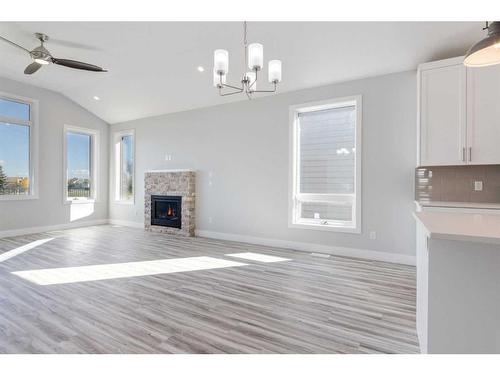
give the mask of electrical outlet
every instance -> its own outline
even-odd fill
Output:
[[[371,240],[375,240],[377,236],[376,231],[370,231],[369,236],[369,237]]]
[[[474,181],[474,191],[482,191],[483,189],[483,181]]]

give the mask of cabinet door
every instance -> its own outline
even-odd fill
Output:
[[[467,154],[468,164],[500,164],[500,64],[495,66],[476,68],[467,68],[467,143],[468,147]]]
[[[431,69],[420,71],[420,165],[424,166],[443,165],[456,165],[465,164],[466,110],[466,70],[462,63]]]
[[[428,309],[428,264],[429,260],[428,251],[428,233],[422,224],[417,219],[416,234],[416,257],[417,279],[417,310],[416,315],[417,330],[420,348],[422,353],[427,353]]]

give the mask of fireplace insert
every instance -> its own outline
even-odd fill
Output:
[[[151,225],[164,226],[166,227],[181,228],[181,221],[182,197],[180,196],[171,196],[151,195]]]

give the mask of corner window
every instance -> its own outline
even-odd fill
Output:
[[[115,134],[115,200],[119,202],[129,203],[133,203],[134,199],[134,163],[135,165],[134,156],[134,130],[128,130],[121,132]]]
[[[291,107],[291,188],[289,220],[290,227],[360,233],[361,201],[360,197],[361,175],[361,97],[357,96]]]
[[[96,200],[97,196],[97,176],[99,133],[95,130],[69,126],[65,126],[64,131],[64,197],[64,202],[87,202]]]
[[[0,200],[36,198],[35,178],[36,150],[37,141],[36,132],[36,102],[27,99],[23,99],[2,94],[0,94]]]

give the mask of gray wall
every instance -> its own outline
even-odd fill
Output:
[[[39,101],[39,110],[38,123],[34,125],[39,127],[39,163],[38,178],[39,199],[31,200],[0,201],[0,231],[22,229],[36,227],[75,223],[87,220],[93,220],[108,219],[108,145],[109,125],[67,98],[57,93],[11,80],[0,78],[0,91],[37,100]],[[100,130],[99,201],[95,203],[92,213],[77,220],[71,221],[71,205],[63,203],[63,130],[64,124]],[[86,212],[92,211],[92,207],[87,207]]]
[[[416,145],[416,86],[415,71],[394,74],[271,96],[264,98],[138,120],[111,126],[111,132],[133,128],[136,132],[136,205],[124,205],[110,201],[110,218],[143,223],[144,171],[153,169],[192,168],[197,170],[197,229],[202,230],[324,245],[374,250],[400,254],[415,255],[415,224],[412,218]],[[363,95],[362,234],[347,234],[288,228],[287,219],[288,203],[289,143],[289,106],[306,102],[353,95]],[[369,231],[377,231],[377,239],[369,239]],[[172,155],[171,161],[165,161],[165,154]],[[113,158],[109,158],[113,172]]]

